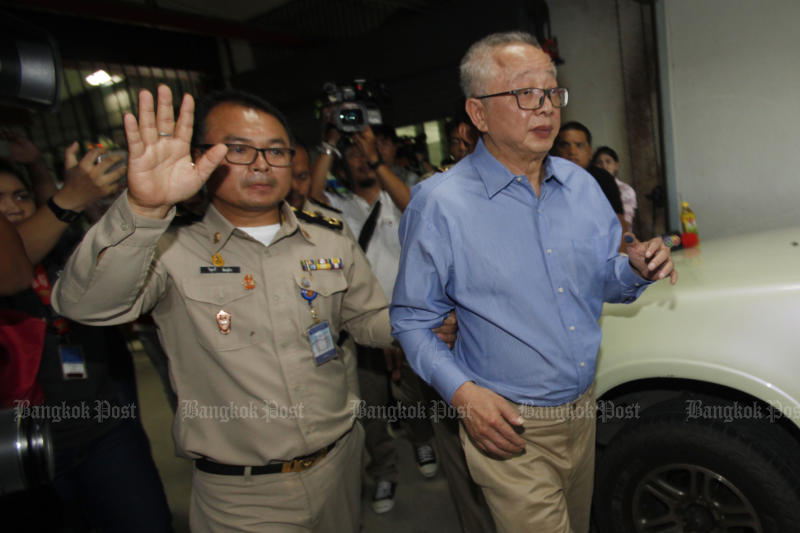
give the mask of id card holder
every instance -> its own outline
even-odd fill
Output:
[[[72,345],[59,345],[59,354],[61,362],[63,377],[65,380],[86,379],[87,375],[86,363],[80,346]]]
[[[313,356],[317,365],[320,366],[336,356],[336,351],[329,325],[327,321],[322,321],[311,326],[308,330],[308,334]]]

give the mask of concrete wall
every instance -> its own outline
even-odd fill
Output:
[[[629,150],[625,122],[625,105],[618,33],[616,0],[557,0],[549,2],[552,33],[558,39],[560,55],[566,62],[558,67],[559,84],[570,89],[570,102],[562,113],[562,122],[576,120],[586,125],[593,134],[593,147],[608,145],[616,150],[621,160],[620,178],[627,182],[631,179]]]
[[[800,223],[800,180],[797,173],[800,168],[800,49],[800,2],[792,0],[661,0],[658,12],[662,33],[662,47],[667,118],[666,141],[668,145],[667,178],[678,197],[671,198],[674,212],[680,199],[690,202],[696,214],[701,236],[706,238]]]

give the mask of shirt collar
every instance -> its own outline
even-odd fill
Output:
[[[484,184],[487,194],[491,198],[507,186],[519,176],[513,174],[488,151],[482,139],[479,140],[471,157],[473,166]],[[554,158],[548,155],[543,161],[544,181],[553,179],[563,186],[568,186],[568,181],[571,174],[566,171],[554,162]]]
[[[205,228],[210,248],[213,253],[219,252],[225,245],[233,233],[236,227],[217,210],[213,204],[209,204],[203,219],[203,224]],[[308,241],[313,244],[311,237],[308,232],[301,228],[290,206],[283,200],[280,206],[281,226],[272,242],[274,242],[298,232]]]

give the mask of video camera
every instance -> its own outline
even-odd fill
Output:
[[[350,83],[338,85],[332,82],[327,82],[322,86],[327,99],[323,107],[332,106],[328,116],[337,129],[345,133],[352,133],[360,131],[369,125],[382,125],[382,116],[378,105],[388,100],[388,92],[382,83],[372,82],[357,77]]]

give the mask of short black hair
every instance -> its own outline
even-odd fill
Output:
[[[285,129],[289,138],[289,142],[293,145],[295,141],[289,124],[283,113],[270,103],[258,96],[248,92],[234,89],[214,91],[203,96],[198,101],[195,114],[195,124],[192,142],[195,146],[203,144],[206,132],[206,119],[210,112],[219,105],[229,103],[259,110],[275,117]]]
[[[615,150],[607,146],[600,146],[594,153],[592,160],[592,164],[594,165],[600,155],[609,155],[615,162],[619,163],[619,159],[618,155]]]
[[[445,129],[447,136],[450,137],[455,129],[462,123],[474,128],[474,126],[465,108],[466,99],[462,97],[457,100],[457,101],[453,107],[452,114],[452,118],[446,122]]]
[[[398,142],[399,138],[396,133],[395,128],[388,124],[381,124],[377,125],[372,125],[371,128],[373,132],[376,137],[383,137],[393,142]]]
[[[586,126],[579,122],[575,121],[571,121],[562,125],[559,131],[559,133],[570,130],[575,130],[580,131],[584,133],[586,137],[587,143],[591,146],[592,142],[592,138],[591,134],[589,130]]]
[[[26,177],[19,167],[16,164],[9,160],[4,158],[0,158],[0,173],[5,173],[10,174],[16,177],[25,187],[30,193],[31,189]]]

